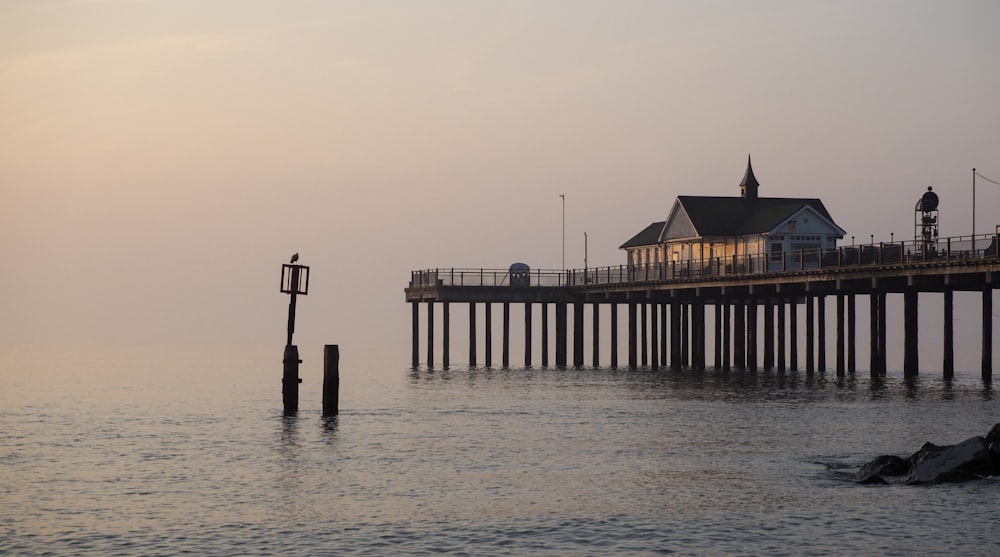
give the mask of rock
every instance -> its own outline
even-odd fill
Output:
[[[921,484],[965,481],[993,474],[992,455],[983,437],[975,436],[956,445],[941,447],[928,443],[912,456],[912,466],[903,481],[907,484]]]
[[[993,470],[992,475],[996,475],[1000,474],[1000,442],[995,442],[989,445],[989,450],[992,456]]]
[[[985,437],[985,441],[988,445],[1000,442],[1000,423],[994,425]]]
[[[889,482],[885,480],[882,476],[873,474],[860,479],[858,483],[862,484],[875,485],[887,485]]]
[[[881,455],[861,467],[855,476],[864,483],[868,483],[864,480],[872,476],[900,476],[906,474],[910,467],[910,462],[904,459],[894,455]]]

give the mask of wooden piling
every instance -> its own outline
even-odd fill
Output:
[[[845,340],[845,296],[839,292],[836,296],[836,373],[838,377],[844,377],[846,368]]]
[[[443,302],[442,306],[443,328],[442,364],[444,369],[448,369],[450,364],[450,302]]]
[[[681,365],[687,369],[690,365],[690,316],[691,318],[690,303],[682,302],[680,307],[681,309],[681,343],[680,347],[681,353]]]
[[[485,365],[487,368],[492,367],[492,303],[488,302],[484,304],[485,308],[484,324],[485,332],[484,346],[485,358]]]
[[[509,356],[510,336],[510,306],[509,302],[504,302],[502,308],[503,315],[502,334],[502,366],[505,370],[509,368],[510,360]]]
[[[476,329],[476,304],[470,301],[469,306],[469,366],[474,368],[477,364],[477,351],[476,342],[477,338]]]
[[[646,367],[648,364],[648,355],[647,312],[648,303],[644,302],[640,304],[640,358],[642,367]]]
[[[777,320],[777,369],[779,373],[783,373],[787,370],[786,363],[786,306],[784,297],[779,295],[776,302]]]
[[[610,364],[612,368],[618,368],[618,309],[616,303],[610,303],[611,325],[610,335],[611,339],[610,348],[611,353],[610,360]]]
[[[880,378],[879,367],[879,350],[880,346],[879,339],[879,296],[874,291],[869,295],[870,305],[870,336],[869,340],[870,352],[870,376],[872,380]]]
[[[543,368],[547,368],[549,365],[549,328],[548,321],[549,311],[547,303],[541,303],[541,364]]]
[[[654,371],[658,368],[659,360],[659,334],[658,327],[659,321],[658,310],[659,304],[653,303],[649,305],[651,314],[650,317],[650,346],[651,350],[650,357],[651,367]]]
[[[917,290],[911,287],[907,287],[904,291],[904,377],[913,377],[917,376],[919,372],[918,353],[919,344],[918,337],[918,297]]]
[[[805,295],[806,311],[806,369],[807,373],[811,373],[815,371],[815,321],[814,296],[810,295]]]
[[[721,323],[722,319],[722,304],[717,300],[714,306],[714,321],[713,325],[714,333],[713,341],[714,367],[717,370],[722,368],[722,328]]]
[[[322,413],[323,417],[330,417],[339,415],[339,386],[340,382],[339,369],[339,345],[324,345],[324,375],[322,405]]]
[[[638,367],[637,348],[637,311],[636,302],[628,302],[628,360],[630,369],[635,369]]]
[[[946,379],[952,379],[954,375],[954,312],[953,301],[954,297],[952,288],[948,287],[943,292],[944,311],[943,322],[943,377]]]
[[[789,371],[798,371],[798,338],[797,315],[797,298],[793,297],[790,301],[788,311],[789,309]]]
[[[298,409],[298,386],[302,382],[298,372],[300,362],[297,346],[293,345],[286,345],[284,349],[283,364],[282,392],[283,398],[284,415],[292,415],[296,413]]]
[[[660,366],[666,369],[669,365],[669,361],[668,312],[669,303],[659,303],[660,307]]]
[[[733,335],[734,347],[733,351],[734,363],[734,368],[741,371],[746,369],[747,360],[746,341],[746,305],[741,298],[735,304],[733,313],[734,325]]]
[[[816,337],[817,347],[817,370],[821,372],[826,371],[826,328],[825,305],[825,295],[816,296],[817,328],[817,333]]]
[[[566,302],[557,302],[555,305],[556,330],[555,332],[556,352],[555,356],[556,360],[555,365],[564,369],[567,365],[567,332],[568,310]]]
[[[723,322],[722,333],[723,337],[722,344],[722,371],[730,371],[731,365],[732,333],[731,332],[731,305],[728,300],[723,300]]]
[[[419,365],[419,302],[410,302],[411,306],[412,318],[411,333],[412,331],[412,354],[411,359],[413,368],[417,368]]]
[[[988,280],[983,284],[982,297],[982,380],[986,382],[991,382],[992,376],[992,286]]]
[[[596,368],[599,367],[600,353],[599,347],[600,345],[600,332],[599,303],[594,303],[592,309],[592,366]]]
[[[524,365],[526,368],[531,367],[532,361],[532,304],[529,302],[524,304],[524,330],[525,334],[524,343]]]
[[[757,351],[758,345],[758,321],[757,316],[758,300],[752,297],[747,305],[747,327],[746,331],[747,337],[746,349],[747,353],[747,369],[752,372],[758,371],[758,355]]]
[[[856,298],[855,294],[848,294],[846,299],[847,301],[847,372],[851,374],[856,373]]]
[[[576,368],[582,368],[584,365],[584,303],[576,300],[573,304],[574,325],[573,326],[574,333],[573,338],[573,366]]]
[[[434,368],[434,303],[433,301],[426,302],[427,312],[427,368]]]
[[[765,371],[771,371],[774,367],[774,353],[775,349],[774,344],[775,339],[774,322],[774,305],[773,300],[769,294],[764,300],[763,306],[764,312],[764,341],[763,346],[764,350],[763,359],[763,367]]]

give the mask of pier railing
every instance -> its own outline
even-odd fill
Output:
[[[849,267],[910,265],[998,259],[999,234],[952,237],[929,241],[882,242],[813,250],[801,250],[722,257],[711,257],[669,261],[645,265],[625,265],[580,269],[554,270],[535,269],[512,277],[509,269],[443,268],[411,271],[410,287],[431,286],[479,286],[557,287],[663,281],[682,281],[713,277],[759,275]]]

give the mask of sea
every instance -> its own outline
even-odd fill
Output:
[[[874,383],[865,371],[839,378],[832,372],[742,372],[592,368],[409,367],[407,350],[357,354],[342,346],[339,416],[321,417],[322,347],[299,347],[303,362],[299,413],[282,415],[280,345],[266,349],[139,348],[80,351],[6,350],[0,365],[0,555],[282,555],[1000,555],[1000,484],[995,477],[950,486],[860,485],[853,477],[860,465],[881,454],[911,455],[924,443],[951,444],[988,431],[1000,418],[996,391],[971,370],[948,382],[932,371],[908,381],[897,371]]]

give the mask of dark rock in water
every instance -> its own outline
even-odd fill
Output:
[[[881,455],[861,467],[857,473],[857,477],[862,480],[862,483],[869,483],[864,480],[872,476],[900,476],[906,474],[910,467],[909,461],[894,455]]]
[[[913,464],[903,481],[907,484],[922,484],[967,481],[979,477],[991,475],[993,471],[992,455],[983,437],[976,436],[956,445],[941,447],[928,443],[912,456]]]
[[[867,476],[860,479],[858,483],[862,484],[875,485],[887,485],[889,482],[885,480],[882,476],[876,474],[872,474]]]
[[[1000,442],[1000,423],[994,425],[985,437],[985,441],[987,445]]]
[[[1000,442],[995,442],[989,445],[989,450],[991,454],[992,458],[993,466],[993,475],[997,475],[1000,474]]]
[[[930,451],[940,451],[948,446],[939,446],[929,442],[925,442],[924,445],[908,458],[908,466],[912,468],[923,456],[926,453]]]

